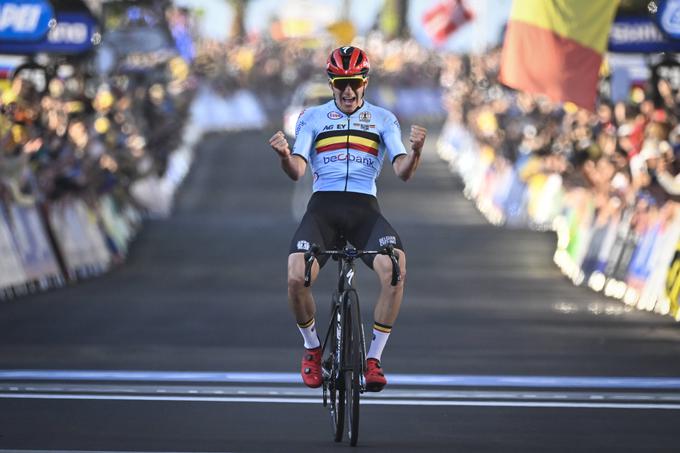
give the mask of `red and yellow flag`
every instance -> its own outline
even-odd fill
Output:
[[[606,47],[609,31],[620,0],[514,0],[506,32],[502,53],[500,79],[505,85],[523,91],[546,95],[555,101],[568,101],[594,111],[599,70]]]

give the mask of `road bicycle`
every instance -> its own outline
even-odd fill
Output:
[[[305,287],[311,284],[311,269],[315,258],[322,256],[329,256],[338,261],[338,284],[332,298],[330,322],[322,345],[323,405],[330,411],[334,440],[339,443],[343,439],[346,419],[347,432],[350,445],[356,446],[358,440],[359,424],[360,396],[366,389],[364,375],[366,360],[365,339],[357,291],[353,283],[355,277],[354,260],[369,255],[385,255],[390,257],[392,262],[392,286],[396,286],[401,277],[397,254],[391,245],[376,251],[358,250],[350,245],[345,245],[342,249],[322,251],[317,245],[312,245],[309,251],[305,253]]]

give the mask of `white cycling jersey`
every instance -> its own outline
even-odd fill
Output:
[[[296,126],[296,138],[292,153],[303,157],[311,167],[314,179],[313,191],[341,191],[365,193],[375,196],[377,192],[376,181],[382,167],[385,155],[389,156],[390,162],[400,155],[407,153],[402,142],[399,122],[391,112],[364,101],[363,106],[350,115],[343,113],[332,100],[324,104],[306,109],[301,113]]]

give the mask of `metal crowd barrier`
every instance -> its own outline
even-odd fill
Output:
[[[585,189],[565,189],[560,174],[526,172],[527,162],[520,159],[514,163],[498,157],[492,149],[478,146],[471,135],[459,124],[449,124],[443,131],[437,146],[439,154],[463,180],[465,196],[472,200],[492,224],[527,227],[542,231],[551,230],[557,233],[557,245],[553,261],[577,285],[584,285],[607,296],[621,300],[629,306],[670,316],[680,322],[680,210],[677,203],[667,203],[662,206],[650,206],[642,197],[629,207],[616,198],[609,199],[609,205],[596,210],[592,195]]]
[[[6,299],[40,290],[62,286],[66,283],[100,274],[109,269],[112,264],[124,256],[128,244],[140,224],[141,216],[135,208],[128,204],[120,206],[109,196],[104,196],[98,202],[96,207],[87,206],[83,201],[76,198],[67,198],[58,202],[41,206],[36,205],[0,204],[0,298]]]

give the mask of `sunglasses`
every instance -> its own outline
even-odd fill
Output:
[[[330,81],[333,87],[337,89],[341,92],[345,90],[347,86],[351,87],[353,91],[357,91],[360,88],[366,83],[366,79],[360,75],[355,77],[339,77],[331,78]]]

